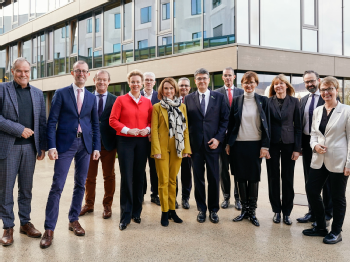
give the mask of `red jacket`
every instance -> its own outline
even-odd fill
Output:
[[[135,136],[127,134],[121,133],[121,130],[125,127],[132,129],[134,128],[143,129],[147,127],[151,127],[152,107],[151,101],[145,97],[141,96],[138,104],[131,98],[129,94],[127,94],[122,96],[118,96],[113,106],[110,116],[109,122],[111,127],[115,129],[117,135],[129,137],[135,137]],[[143,137],[140,135],[136,136],[139,137]]]

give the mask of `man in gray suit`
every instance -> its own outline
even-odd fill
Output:
[[[0,243],[4,246],[10,246],[13,242],[14,213],[13,210],[13,191],[17,173],[18,175],[18,186],[19,190],[18,201],[20,225],[20,233],[25,234],[30,237],[39,238],[41,234],[30,221],[31,203],[32,196],[33,176],[35,167],[36,159],[41,160],[45,158],[46,144],[46,113],[43,92],[29,84],[30,74],[30,63],[25,59],[20,57],[15,60],[11,70],[14,80],[11,82],[0,84],[0,188],[0,216],[3,221],[4,233]]]
[[[231,189],[231,183],[229,169],[229,158],[224,149],[220,154],[219,163],[220,175],[221,187],[223,194],[224,200],[220,206],[224,209],[228,208],[230,203]],[[222,78],[224,82],[224,86],[214,91],[224,94],[225,100],[228,107],[229,111],[232,103],[233,97],[240,96],[245,92],[241,89],[239,89],[232,84],[235,78],[234,71],[231,67],[228,67],[223,70]],[[234,189],[235,205],[236,210],[241,210],[242,206],[241,205],[238,190],[238,188],[235,181],[234,183],[235,185]]]

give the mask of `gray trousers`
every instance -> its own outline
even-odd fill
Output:
[[[10,228],[14,227],[14,218],[13,205],[14,207],[13,193],[14,185],[18,173],[18,206],[19,210],[18,214],[22,226],[23,225],[30,221],[31,203],[32,195],[33,177],[36,160],[36,152],[34,144],[27,144],[25,145],[14,145],[9,153],[8,157],[5,159],[0,159],[0,216],[3,221],[3,228]]]

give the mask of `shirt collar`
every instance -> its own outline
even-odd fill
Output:
[[[101,94],[99,93],[98,93],[95,89],[95,95],[98,96]],[[106,92],[102,94],[102,96],[106,96],[108,92],[107,90]]]
[[[72,85],[75,92],[78,90],[76,89],[79,89],[83,91],[84,93],[85,85],[83,88],[79,88],[79,87],[75,85],[75,83],[72,84]]]
[[[17,88],[22,88],[18,83],[13,80],[14,87]],[[28,82],[27,85],[27,87],[25,87],[30,89],[30,86]]]
[[[230,88],[233,90],[235,88],[233,84]],[[228,88],[225,84],[225,90],[228,90],[229,86]]]
[[[202,93],[199,91],[199,90],[198,88],[198,93],[200,97],[202,94],[204,94],[205,96],[210,95],[210,91],[208,88],[205,93]]]
[[[152,96],[153,94],[153,88],[150,95],[147,94],[145,90],[143,90],[144,94],[144,96]]]
[[[141,99],[142,95],[141,97],[141,93],[140,95],[137,99],[136,97],[132,95],[131,91],[129,91],[128,94],[133,98],[136,100]],[[148,101],[147,99],[146,101]]]
[[[320,96],[320,92],[318,88],[315,93],[313,94],[319,96]],[[314,95],[311,93],[308,95],[310,96]]]

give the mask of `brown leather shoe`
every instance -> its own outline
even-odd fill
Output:
[[[111,217],[112,213],[111,207],[110,206],[106,206],[104,207],[103,218],[106,219],[107,219]]]
[[[29,222],[22,226],[20,228],[20,233],[25,234],[29,237],[36,238],[38,238],[42,236],[41,232],[37,230],[31,222]]]
[[[10,229],[4,229],[4,231],[3,236],[1,240],[1,244],[4,246],[8,246],[12,245],[14,241],[13,238],[13,230],[14,232],[13,228],[8,228]]]
[[[80,216],[82,216],[86,214],[86,213],[90,213],[94,211],[94,209],[86,205],[85,204],[81,211],[79,215]]]
[[[45,230],[44,234],[40,242],[40,247],[43,249],[50,247],[52,243],[54,232],[51,230]]]
[[[83,229],[78,221],[78,220],[71,223],[69,223],[69,230],[75,232],[73,233],[77,236],[84,236],[85,234],[85,230]]]

